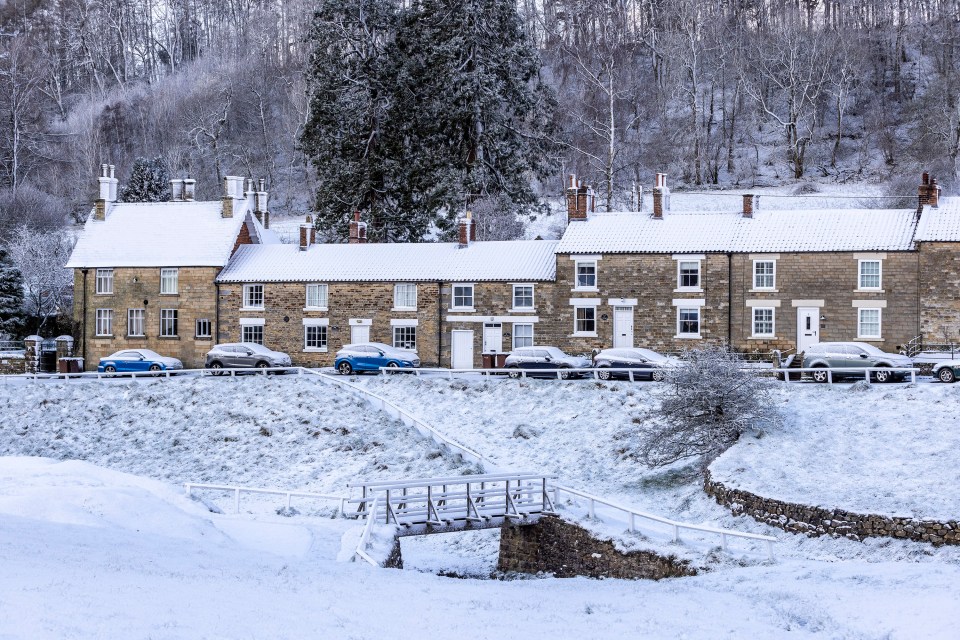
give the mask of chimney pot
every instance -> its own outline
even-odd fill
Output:
[[[353,217],[349,224],[349,230],[348,243],[353,244],[361,243],[360,236],[360,225],[362,224],[360,221],[360,211],[355,211]]]
[[[171,197],[171,201],[177,202],[184,200],[184,180],[180,179],[170,179]]]
[[[666,174],[662,173],[657,173],[652,195],[653,199],[653,212],[652,217],[655,219],[663,219],[665,212],[669,211],[670,205],[670,191],[666,184]]]
[[[464,248],[469,246],[471,240],[475,239],[475,233],[473,230],[473,222],[471,212],[468,211],[465,216],[458,220],[458,243],[460,248]]]

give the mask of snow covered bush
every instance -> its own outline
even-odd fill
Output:
[[[700,458],[703,468],[734,443],[746,430],[762,426],[775,426],[780,420],[770,396],[770,388],[751,371],[742,369],[742,363],[735,354],[722,347],[706,347],[688,352],[682,365],[670,372],[666,382],[668,386],[657,409],[650,415],[645,432],[641,434],[640,457],[649,466],[662,467],[684,459]]]

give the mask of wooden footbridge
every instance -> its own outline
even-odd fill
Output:
[[[541,516],[555,514],[553,502],[549,496],[550,485],[555,476],[531,473],[491,474],[395,481],[364,482],[347,485],[354,491],[360,489],[360,497],[347,500],[347,505],[357,505],[354,512],[348,507],[348,516],[367,519],[368,524],[397,525],[399,536],[405,536],[499,527],[506,521],[533,523]]]

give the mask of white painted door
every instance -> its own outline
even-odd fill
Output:
[[[453,369],[473,369],[473,357],[474,331],[470,330],[453,330],[451,344],[452,351],[451,358],[451,365]]]
[[[803,352],[809,346],[820,342],[819,333],[819,323],[820,309],[815,307],[798,307],[797,353]]]
[[[502,353],[503,341],[502,324],[498,323],[485,323],[483,330],[483,338],[482,353]]]
[[[351,343],[354,344],[366,343],[370,341],[370,325],[355,325],[351,327]]]
[[[634,345],[634,332],[633,307],[615,307],[613,329],[614,333],[613,340],[613,348],[632,348]]]

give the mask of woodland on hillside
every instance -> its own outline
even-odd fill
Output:
[[[545,174],[531,186],[540,198],[559,195],[567,173],[576,173],[597,187],[601,209],[626,206],[633,183],[650,185],[654,171],[669,173],[671,185],[705,189],[830,180],[884,182],[896,193],[913,193],[920,168],[932,171],[949,190],[960,176],[960,1],[951,0],[518,0],[516,7],[523,30],[540,59],[540,78],[553,92],[555,111]],[[42,230],[85,218],[95,193],[97,166],[105,161],[116,165],[123,185],[138,157],[163,158],[171,175],[196,177],[199,197],[216,197],[224,174],[247,175],[268,180],[273,211],[301,215],[314,210],[319,177],[298,145],[311,112],[305,73],[315,43],[309,39],[316,2],[305,0],[5,0],[0,7],[0,238],[24,222]],[[448,0],[441,3],[451,11],[484,3]],[[404,8],[422,0],[381,0]]]

